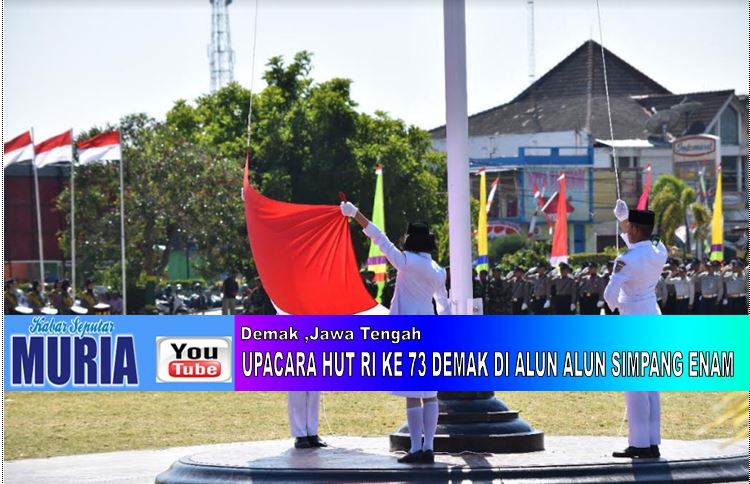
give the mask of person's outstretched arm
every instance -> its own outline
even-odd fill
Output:
[[[370,238],[381,250],[393,267],[399,270],[406,264],[406,257],[404,253],[400,251],[376,225],[368,220],[351,202],[341,202],[340,207],[342,214],[347,217],[353,218],[363,229],[364,234]]]

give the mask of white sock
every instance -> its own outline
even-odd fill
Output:
[[[433,443],[438,421],[439,411],[438,401],[429,401],[424,403],[423,408],[424,443],[423,450],[433,450]]]
[[[409,429],[411,441],[411,446],[410,453],[418,451],[422,449],[423,418],[423,410],[421,406],[415,407],[407,408],[407,421]]]

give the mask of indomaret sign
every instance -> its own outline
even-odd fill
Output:
[[[716,165],[720,165],[720,155],[719,157],[720,145],[719,138],[712,135],[691,135],[676,139],[673,143],[673,160],[675,163],[686,162],[702,162],[713,161]]]

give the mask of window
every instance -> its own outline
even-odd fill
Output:
[[[580,253],[585,251],[585,226],[582,224],[574,224],[574,253]]]
[[[723,145],[739,145],[738,120],[738,114],[734,109],[728,106],[722,113],[720,119],[720,137]]]
[[[722,156],[722,162],[721,166],[722,170],[722,189],[726,192],[735,192],[741,190],[738,174],[738,169],[739,157],[733,156]]]
[[[639,166],[639,157],[619,156],[617,158],[618,165],[618,169],[626,169],[635,168]],[[614,162],[612,162],[611,166],[614,166]]]

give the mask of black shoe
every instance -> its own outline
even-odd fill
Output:
[[[659,458],[661,454],[660,453],[659,446],[657,445],[651,445],[650,448],[652,455],[655,458]]]
[[[630,446],[623,451],[619,452],[613,452],[612,456],[616,458],[650,458],[654,457],[652,453],[651,447],[641,448]]]
[[[422,457],[420,462],[422,463],[429,464],[434,464],[434,454],[433,450],[429,449],[422,452]]]
[[[308,436],[307,438],[311,447],[319,448],[320,447],[327,447],[328,445],[327,443],[320,439],[321,438],[317,435],[312,435],[314,436]]]
[[[294,447],[297,449],[308,449],[313,447],[310,442],[308,437],[296,437]]]
[[[411,453],[411,452],[398,459],[397,462],[402,463],[422,463],[423,454],[422,450],[421,450]]]

